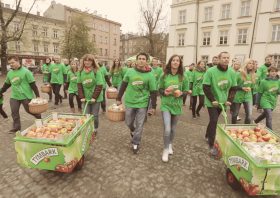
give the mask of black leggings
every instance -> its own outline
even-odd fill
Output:
[[[82,108],[81,101],[78,95],[74,94],[75,93],[70,93],[69,96],[69,102],[70,108],[74,108],[74,98],[76,95],[76,99],[78,107],[80,110]]]
[[[106,94],[105,96],[106,92],[104,88],[103,91],[103,101],[101,103],[101,107],[104,113],[106,110]]]
[[[3,109],[3,104],[0,104],[0,114],[4,117],[2,118],[7,118],[8,117],[4,110]]]
[[[54,83],[53,85],[52,83],[53,94],[54,92],[55,98],[55,105],[58,105],[59,101],[62,102],[62,95],[61,97],[60,92],[61,84]]]
[[[200,95],[198,96],[199,98],[199,104],[196,110],[197,98],[197,96],[192,96],[192,115],[195,116],[197,112],[198,115],[200,111],[204,104],[204,95]]]

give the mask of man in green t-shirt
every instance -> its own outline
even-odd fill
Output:
[[[205,94],[205,105],[207,106],[209,115],[209,123],[207,127],[206,135],[204,136],[208,139],[208,143],[210,148],[210,154],[215,157],[218,153],[218,149],[214,147],[214,143],[216,134],[216,129],[219,116],[222,110],[221,105],[225,106],[229,106],[232,104],[237,87],[236,78],[233,70],[229,68],[228,64],[229,64],[229,52],[221,52],[218,57],[219,57],[219,63],[218,65],[208,69],[203,80],[203,90]]]
[[[36,97],[39,97],[39,92],[35,82],[35,80],[32,73],[26,68],[20,65],[18,57],[14,56],[12,56],[8,58],[8,63],[11,67],[12,70],[9,71],[6,78],[5,82],[0,92],[0,96],[1,98],[3,94],[10,86],[12,90],[11,93],[10,102],[10,106],[13,120],[13,128],[8,132],[12,133],[16,132],[20,130],[21,130],[21,126],[19,110],[21,104],[23,105],[26,112],[32,115],[38,119],[42,119],[40,114],[31,114],[29,111],[29,107],[28,105],[33,97],[34,97],[33,92],[35,93]]]
[[[149,57],[147,53],[140,53],[136,56],[137,64],[135,68],[128,70],[125,76],[121,85],[117,99],[117,104],[120,105],[121,103],[121,99],[126,89],[125,100],[125,106],[126,110],[125,117],[125,121],[131,132],[132,140],[133,153],[135,154],[138,152],[145,119],[147,111],[150,95],[152,102],[152,108],[150,111],[150,113],[154,114],[156,105],[157,90],[156,86],[156,82],[150,67],[148,66],[147,61]]]

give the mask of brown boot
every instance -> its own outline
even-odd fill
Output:
[[[75,108],[71,108],[71,113],[75,113]]]

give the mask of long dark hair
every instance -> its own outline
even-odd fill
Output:
[[[177,57],[179,58],[180,62],[177,73],[179,76],[179,80],[182,81],[184,77],[184,73],[183,62],[179,55],[178,55],[174,54],[176,55],[171,56],[166,66],[165,67],[164,72],[164,76],[162,77],[168,76],[166,75],[171,74],[171,63],[174,58]]]
[[[48,56],[45,60],[45,64],[49,65],[50,64],[51,64],[52,59],[49,57]],[[47,63],[47,60],[49,60],[49,63]]]
[[[114,58],[113,64],[110,70],[110,73],[114,73],[115,71],[119,71],[121,68],[121,64],[119,59],[117,57],[115,60]],[[119,62],[119,63],[117,66],[116,61],[117,59]]]

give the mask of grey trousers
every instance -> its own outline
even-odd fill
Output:
[[[96,102],[92,104],[88,104],[87,106],[86,113],[89,114],[93,115],[94,117],[94,129],[97,130],[99,125],[99,116],[100,102]]]
[[[163,137],[164,141],[164,148],[167,149],[169,148],[169,144],[172,144],[173,140],[175,136],[175,131],[179,117],[178,115],[173,115],[169,112],[165,111],[167,112],[162,112],[162,114],[164,125],[164,133]]]
[[[15,100],[17,99],[10,98],[10,104],[11,112],[13,120],[13,129],[21,130],[20,114],[19,113],[20,105],[22,104],[26,112],[34,116],[35,118],[40,119],[41,119],[41,114],[33,114],[29,112],[29,107],[28,105],[31,100],[27,99],[23,100]]]
[[[255,121],[255,123],[258,123],[264,119],[266,119],[266,127],[267,127],[272,130],[272,113],[273,109],[263,109],[263,113],[259,115],[259,116]]]
[[[147,111],[147,108],[130,108],[126,107],[125,118],[125,122],[128,127],[132,133],[133,134],[132,143],[132,144],[139,145],[141,141],[142,132],[143,132],[144,123]]]

